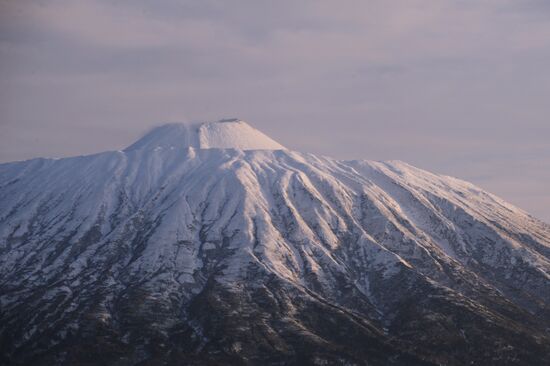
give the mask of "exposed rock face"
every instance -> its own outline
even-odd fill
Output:
[[[196,126],[169,125],[155,130],[124,151],[62,159],[38,159],[0,165],[0,363],[37,365],[108,364],[118,365],[289,364],[396,365],[550,365],[550,226],[468,183],[453,178],[431,174],[400,162],[341,161],[290,151],[240,120]]]

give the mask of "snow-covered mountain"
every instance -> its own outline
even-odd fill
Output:
[[[550,364],[550,226],[470,183],[420,170],[402,162],[343,161],[291,151],[239,119],[190,125],[172,124],[156,128],[125,150],[61,159],[40,159],[0,164],[0,364],[71,364],[156,365],[220,364],[465,365]]]

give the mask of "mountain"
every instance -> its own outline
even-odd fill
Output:
[[[61,159],[37,159],[0,165],[0,364],[33,365],[511,365],[550,365],[550,226],[472,184],[450,177],[432,174],[401,162],[344,161],[291,151],[239,119],[191,125],[173,124],[157,127],[125,150]]]

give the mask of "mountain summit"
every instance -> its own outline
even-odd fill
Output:
[[[285,149],[284,147],[261,132],[255,129],[245,122],[238,119],[226,119],[216,122],[209,122],[189,124],[179,123],[166,124],[153,129],[138,141],[126,149],[128,151],[140,149],[187,147],[202,149],[208,149],[217,148],[226,149],[231,148],[245,150],[278,150]]]
[[[189,125],[171,124],[154,129],[125,150],[61,159],[37,159],[0,165],[0,364],[43,365],[103,364],[122,365],[470,365],[550,365],[550,226],[470,183],[420,170],[402,162],[343,161],[291,151],[239,120]]]

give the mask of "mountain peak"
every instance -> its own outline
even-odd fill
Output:
[[[159,126],[154,128],[125,150],[128,151],[146,149],[180,147],[191,147],[199,149],[229,149],[252,150],[280,150],[286,148],[247,123],[237,118],[227,118],[214,122],[190,123],[172,123]]]

